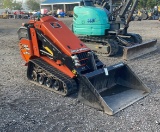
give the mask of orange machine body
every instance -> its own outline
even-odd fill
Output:
[[[31,20],[30,23],[33,23],[34,21],[34,26],[38,29],[43,32],[46,37],[47,35],[49,39],[50,38],[53,43],[67,55],[70,56],[74,54],[90,50],[83,42],[79,40],[67,26],[62,22],[51,16],[47,16],[40,19],[40,21],[35,21]]]
[[[70,57],[73,55],[83,52],[89,51],[91,50],[73,34],[67,27],[63,22],[59,21],[53,17],[52,16],[42,17],[39,21],[37,20],[31,20],[28,22],[34,26],[28,29],[27,28],[25,29],[29,31],[24,36],[19,38],[21,40],[20,41],[19,45],[22,58],[26,61],[27,64],[31,59],[33,59],[39,57],[44,60],[51,65],[67,75],[72,78],[75,77],[75,73],[74,73],[64,64],[62,64],[60,60],[54,60],[41,54],[40,53],[39,44],[36,31],[37,30],[41,31],[45,36],[47,36],[53,44],[54,45],[59,49],[60,49],[62,53]],[[26,36],[28,37],[23,37]]]

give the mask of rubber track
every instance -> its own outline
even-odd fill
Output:
[[[44,85],[40,85],[38,82],[32,81],[33,82],[39,85],[44,87],[49,90],[53,91],[64,96],[66,96],[70,94],[75,93],[77,90],[77,85],[74,79],[73,79],[69,77],[63,73],[61,72],[57,69],[47,63],[41,59],[39,58],[40,59],[35,59],[31,60],[31,62],[41,68],[50,75],[55,78],[56,78],[64,84],[65,84],[68,92],[66,93],[68,94],[62,93],[64,92],[57,91]]]
[[[84,41],[98,42],[100,42],[104,43],[109,42],[105,40],[108,40],[104,37],[98,37],[84,36],[78,36],[78,38]]]
[[[108,38],[102,37],[98,37],[84,36],[78,36],[79,39],[84,42],[85,41],[95,42],[100,43],[109,43],[107,39]],[[114,55],[118,52],[117,47],[118,49],[118,43],[117,45],[113,44],[112,45],[112,51],[110,55],[108,55],[110,56]],[[97,54],[102,55],[107,55],[108,57],[107,53],[108,54],[109,53],[103,52],[97,52],[96,50]],[[114,40],[113,38],[112,40]]]

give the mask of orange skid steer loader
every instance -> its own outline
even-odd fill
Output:
[[[51,16],[46,16],[36,20],[31,20],[19,28],[18,32],[20,52],[22,57],[26,63],[27,67],[27,76],[30,81],[56,93],[66,96],[78,91],[78,99],[84,103],[90,106],[101,110],[110,115],[112,115],[121,110],[125,108],[138,100],[144,97],[150,93],[150,89],[145,86],[142,82],[136,75],[127,65],[123,63],[119,63],[111,66],[107,66],[101,62],[95,54],[81,41],[72,33],[64,23],[58,20]]]

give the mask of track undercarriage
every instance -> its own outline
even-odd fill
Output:
[[[122,57],[124,60],[128,60],[136,58],[142,55],[156,50],[156,47],[155,47],[157,40],[153,40],[146,42],[142,43],[142,38],[139,34],[135,34],[129,33],[126,35],[121,35],[106,37],[101,36],[103,37],[91,36],[79,36],[79,39],[84,42],[87,46],[97,54],[103,56],[109,56],[122,55]]]
[[[28,65],[27,75],[28,79],[34,83],[35,83],[42,86],[42,87],[54,92],[55,92],[64,96],[66,96],[70,94],[75,92],[77,89],[77,85],[74,79],[70,78],[59,71],[51,66],[41,59],[35,59],[31,61],[30,61]]]
[[[107,39],[104,37],[99,37],[83,36],[79,36],[79,37],[81,40],[82,41],[93,51],[97,54],[100,55],[107,56],[111,56],[117,54],[118,50],[119,50],[117,41],[111,38],[112,39]]]

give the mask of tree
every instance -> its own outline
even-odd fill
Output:
[[[22,9],[22,3],[20,2],[16,2],[16,0],[13,2],[13,0],[0,0],[0,7],[3,8],[11,9],[18,10]]]
[[[12,9],[17,10],[21,10],[22,8],[22,3],[20,2],[15,2],[11,5],[13,5],[12,8]]]
[[[160,4],[160,1],[158,0],[139,0],[139,2],[138,7],[141,8],[148,8],[149,9],[154,7],[155,6]]]
[[[156,6],[156,1],[154,0],[147,0],[147,8],[154,8],[155,4]]]
[[[139,8],[146,8],[147,2],[147,0],[139,0],[139,5],[138,3]]]
[[[13,5],[12,6],[12,1],[14,0],[1,0],[2,2],[2,4],[3,8],[7,8],[11,9]]]
[[[40,10],[40,0],[27,0],[26,3],[29,9],[32,10]]]
[[[156,5],[159,5],[160,7],[160,0],[156,0]]]

